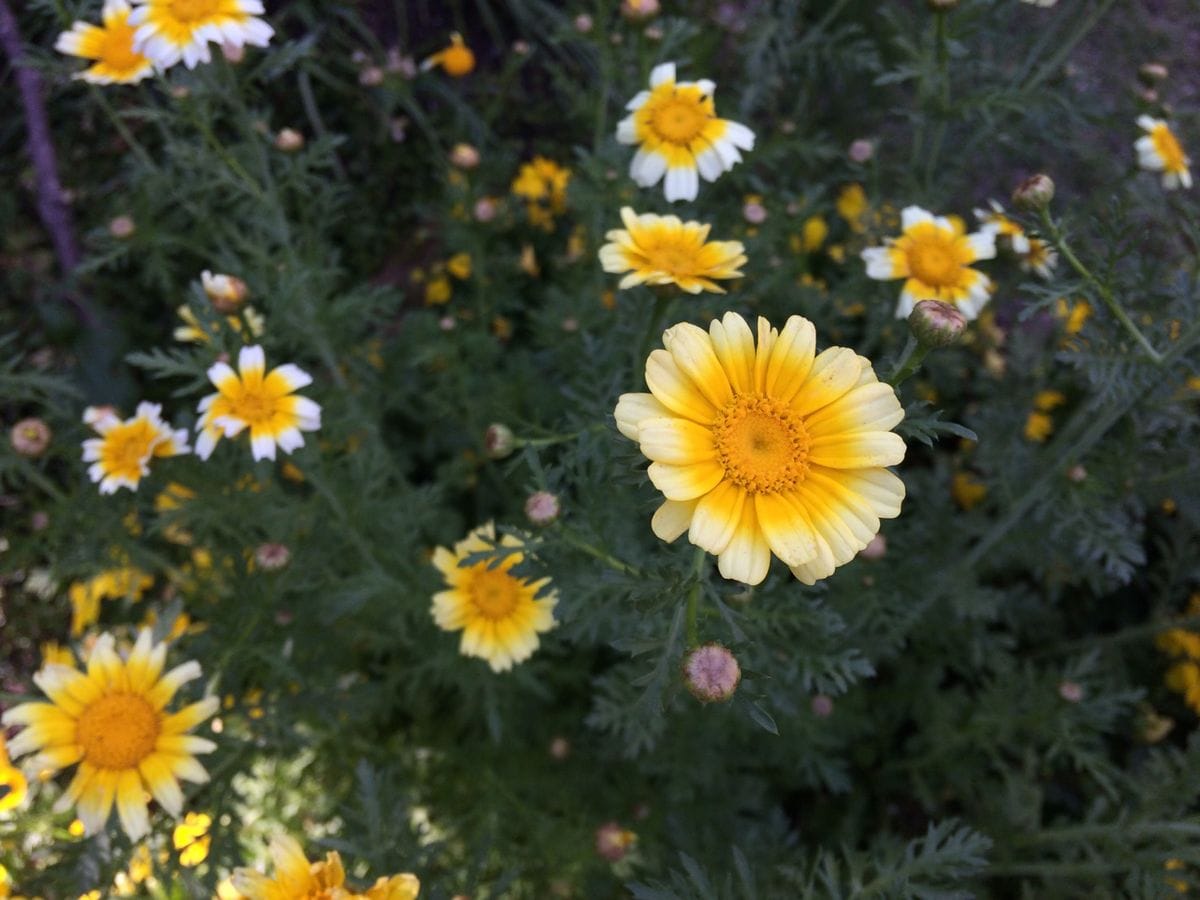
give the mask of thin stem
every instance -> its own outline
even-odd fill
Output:
[[[641,577],[641,573],[637,568],[622,561],[589,543],[573,531],[565,526],[560,524],[557,529],[557,534],[569,545],[583,552],[604,563],[617,572],[634,577]]]
[[[697,547],[694,559],[694,570],[695,580],[688,594],[686,616],[686,637],[689,648],[699,646],[698,621],[699,600],[704,581],[704,572],[707,554],[703,548]]]
[[[1062,231],[1051,217],[1047,208],[1043,207],[1041,214],[1041,220],[1048,236],[1062,255],[1079,275],[1092,285],[1109,310],[1118,320],[1126,330],[1142,347],[1151,360],[1157,365],[1163,364],[1163,356],[1150,344],[1148,340],[1132,321],[1113,295],[1109,287],[1101,282],[1079,259],[1068,244]]]
[[[910,335],[895,370],[887,380],[893,387],[897,387],[918,371],[923,361],[930,351],[930,347],[920,344],[915,337]]]
[[[929,150],[926,155],[925,189],[928,191],[934,179],[939,158],[949,124],[951,96],[951,80],[949,76],[949,56],[947,26],[947,14],[939,10],[936,14],[935,43],[936,70],[940,91],[936,107],[937,121],[936,130]]]
[[[189,117],[210,147],[221,159],[233,174],[244,183],[257,200],[264,203],[267,198],[261,186],[229,152],[220,141],[204,119],[198,113],[194,105],[189,103],[187,107]]]
[[[607,425],[603,423],[597,423],[587,427],[570,433],[558,434],[540,438],[517,438],[514,442],[514,448],[550,446],[575,440],[584,435],[593,432],[607,430]]]
[[[301,69],[297,76],[297,84],[302,104],[305,110],[306,116],[316,136],[321,139],[327,138],[328,134],[326,129],[312,89],[311,78],[307,71]],[[337,153],[331,149],[330,154],[332,166],[338,179],[344,183],[347,179],[347,174]]]
[[[127,127],[110,103],[103,90],[94,85],[89,85],[89,89],[93,99],[102,109],[113,126],[117,131],[121,138],[142,164],[151,169],[157,169],[157,164],[148,152]]]
[[[673,288],[667,287],[654,289],[655,297],[655,302],[648,321],[646,333],[638,347],[637,355],[634,360],[634,378],[640,377],[645,360],[649,354],[656,335],[661,332],[664,319],[671,304],[674,299]]]

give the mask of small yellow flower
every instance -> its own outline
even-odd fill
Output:
[[[987,487],[970,473],[964,472],[956,472],[952,478],[951,493],[953,498],[959,507],[965,511],[969,511],[979,505],[985,498],[987,494]]]
[[[101,436],[83,442],[83,461],[92,463],[88,470],[91,481],[99,482],[101,494],[112,494],[123,487],[136,491],[142,477],[148,475],[150,458],[175,456],[190,452],[186,430],[174,430],[161,419],[161,405],[144,402],[138,404],[135,416],[122,422],[110,408],[88,407],[82,419]]]
[[[447,303],[451,298],[453,290],[450,280],[445,275],[437,275],[425,284],[424,293],[424,301],[426,305],[439,305]]]
[[[494,550],[495,530],[490,523],[474,530],[451,550],[438,546],[431,560],[446,581],[448,588],[434,595],[431,612],[437,625],[445,631],[462,631],[460,653],[486,660],[494,672],[502,672],[529,658],[539,645],[538,634],[554,628],[553,610],[557,602],[556,592],[548,589],[550,578],[533,581],[511,574],[512,568],[524,560],[523,541],[511,535],[502,536],[498,551]],[[470,554],[491,551],[495,557],[464,566],[463,561]]]
[[[897,318],[907,318],[918,300],[942,300],[955,306],[970,320],[975,318],[991,296],[991,282],[984,274],[970,267],[970,263],[995,257],[994,234],[987,230],[968,235],[946,217],[937,217],[914,205],[902,210],[902,235],[888,240],[885,246],[862,250],[861,257],[866,264],[868,277],[879,280],[906,279],[896,313]]]
[[[446,269],[453,277],[459,280],[466,280],[470,278],[472,273],[472,261],[470,255],[465,252],[461,252],[452,256],[446,263]]]
[[[23,803],[27,793],[28,782],[21,770],[13,766],[9,757],[4,734],[0,731],[0,813],[8,812],[15,809]]]
[[[214,320],[209,323],[202,323],[189,305],[183,304],[176,309],[177,314],[184,324],[174,328],[173,336],[177,341],[201,344],[210,343],[219,332],[222,321],[238,336],[244,335],[243,317],[249,328],[250,336],[258,337],[263,334],[265,326],[265,318],[252,306],[247,305],[240,311],[240,315],[228,315]]]
[[[803,251],[810,253],[817,251],[822,247],[828,235],[829,229],[825,219],[819,215],[814,215],[806,220],[802,227],[801,243]]]
[[[1163,172],[1162,182],[1165,189],[1189,188],[1193,185],[1189,167],[1190,161],[1176,135],[1166,121],[1143,115],[1137,119],[1137,125],[1148,133],[1136,141],[1135,148],[1138,154],[1138,164],[1143,170]]]
[[[567,190],[571,177],[570,170],[545,157],[537,156],[520,167],[511,187],[512,193],[526,201],[527,216],[531,224],[547,230],[552,230],[555,216],[563,214],[567,207]]]
[[[289,836],[280,835],[271,841],[270,852],[274,869],[274,877],[245,868],[236,869],[231,879],[232,886],[248,900],[302,900],[306,898],[347,898],[364,897],[368,900],[416,900],[420,885],[415,876],[406,873],[388,878],[381,878],[361,895],[345,888],[345,869],[337,851],[328,851],[323,861],[309,862],[298,842]]]
[[[89,626],[98,620],[101,600],[127,598],[135,602],[140,601],[146,591],[153,583],[153,576],[135,567],[124,566],[102,571],[86,581],[73,583],[68,590],[68,598],[72,605],[71,636],[78,637]]]
[[[1092,314],[1091,305],[1085,300],[1070,302],[1065,298],[1059,297],[1056,302],[1055,309],[1057,318],[1064,322],[1064,331],[1069,337],[1078,334]]]
[[[206,814],[189,812],[182,823],[177,824],[173,831],[172,840],[174,848],[180,852],[179,856],[180,864],[185,867],[195,867],[206,859],[211,845],[211,837],[208,833],[212,823],[211,817]]]
[[[1039,391],[1035,396],[1033,404],[1036,409],[1043,412],[1049,412],[1062,405],[1066,402],[1066,397],[1062,392],[1052,389]]]
[[[981,230],[992,233],[996,238],[1003,238],[1007,240],[1012,251],[1020,255],[1028,254],[1030,247],[1030,240],[1021,225],[1007,216],[1003,207],[1000,203],[994,200],[989,200],[990,209],[986,210],[978,208],[974,210],[975,215],[981,224]]]
[[[241,48],[245,45],[266,47],[274,33],[272,27],[257,16],[265,11],[260,0],[134,0],[138,7],[129,18],[130,24],[138,26],[134,44],[160,68],[166,68],[182,60],[188,69],[211,60],[209,41]]]
[[[726,292],[713,280],[743,277],[739,267],[747,263],[743,245],[737,241],[706,241],[711,226],[697,222],[682,222],[677,216],[660,216],[650,213],[638,215],[628,206],[619,211],[626,228],[610,230],[607,234],[608,243],[600,248],[599,257],[605,271],[611,273],[629,273],[618,283],[621,290],[640,284],[661,285],[674,284],[688,293],[697,294],[704,290],[720,293]]]
[[[847,223],[853,232],[860,233],[866,230],[864,219],[869,207],[867,196],[861,184],[851,183],[842,188],[836,200],[835,207],[837,212]]]
[[[1023,431],[1024,437],[1031,442],[1043,443],[1053,431],[1054,425],[1052,417],[1045,413],[1034,411],[1029,413]]]
[[[450,45],[427,58],[420,67],[424,72],[436,66],[441,66],[445,73],[453,77],[462,77],[473,71],[476,63],[474,53],[464,42],[461,34],[455,32],[451,34]]]
[[[153,62],[134,48],[135,29],[129,23],[131,8],[127,0],[105,0],[102,12],[103,27],[76,21],[70,30],[59,35],[54,48],[61,53],[94,61],[92,66],[72,76],[99,85],[136,83],[154,73]]]

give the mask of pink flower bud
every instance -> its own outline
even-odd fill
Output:
[[[299,131],[289,128],[284,128],[278,132],[275,138],[275,145],[278,150],[287,153],[295,152],[303,148],[305,142],[305,138]]]
[[[511,429],[501,423],[493,423],[487,427],[484,437],[484,448],[488,457],[496,460],[505,458],[512,454],[515,447],[515,437]]]
[[[886,555],[887,549],[887,542],[885,537],[881,534],[876,534],[867,545],[859,554],[862,558],[869,560],[876,560],[881,559]]]
[[[1058,692],[1061,698],[1070,703],[1079,703],[1083,698],[1084,694],[1084,690],[1082,686],[1075,681],[1065,680],[1058,685]]]
[[[558,518],[560,511],[560,504],[556,495],[546,491],[537,491],[528,498],[525,504],[525,514],[533,524],[541,526],[547,525],[553,522]]]
[[[637,837],[635,833],[623,828],[616,822],[609,822],[600,826],[595,833],[595,849],[598,855],[611,862],[618,862],[626,856],[630,847],[636,842]]]
[[[1015,190],[1012,198],[1015,206],[1026,211],[1039,211],[1048,206],[1055,194],[1055,185],[1052,179],[1047,175],[1038,173],[1023,181]]]
[[[466,143],[457,143],[451,150],[449,159],[453,166],[466,170],[470,170],[475,168],[480,164],[481,158],[479,151],[471,145]]]
[[[873,157],[875,150],[875,146],[872,141],[865,139],[856,139],[850,145],[848,152],[849,158],[854,162],[862,164],[868,161]]]
[[[287,546],[280,543],[263,543],[255,549],[255,562],[263,571],[276,571],[283,568],[289,563],[291,554]]]
[[[722,702],[731,698],[736,690],[741,676],[740,667],[736,659],[728,649],[718,643],[709,643],[693,649],[685,658],[683,665],[684,680],[689,691],[701,702]]]
[[[39,418],[32,417],[18,421],[11,430],[10,437],[12,445],[17,454],[29,458],[40,457],[50,444],[52,437],[52,432],[47,423]]]
[[[908,320],[910,329],[921,345],[932,348],[949,346],[958,342],[967,327],[967,319],[956,307],[941,301],[923,300],[916,304]]]
[[[833,713],[834,707],[834,702],[832,698],[824,694],[818,694],[813,696],[810,703],[810,707],[813,714],[820,718],[827,718]]]
[[[120,240],[125,240],[132,236],[136,230],[135,222],[129,215],[122,215],[116,217],[110,221],[108,228],[110,235],[114,238]]]
[[[748,223],[756,225],[763,223],[766,219],[768,214],[766,209],[761,203],[755,202],[748,202],[743,207],[743,217]]]

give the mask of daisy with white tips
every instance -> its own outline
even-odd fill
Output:
[[[91,463],[88,472],[91,481],[98,482],[101,494],[114,493],[122,487],[137,491],[140,480],[149,474],[149,463],[152,457],[170,457],[190,452],[185,429],[176,430],[161,419],[161,405],[142,401],[138,406],[134,416],[122,421],[112,407],[87,407],[82,419],[101,436],[83,441],[83,461]]]
[[[1166,121],[1142,114],[1137,120],[1138,126],[1147,133],[1135,142],[1139,167],[1147,171],[1162,172],[1162,184],[1165,189],[1170,190],[1181,188],[1188,189],[1192,187],[1192,178],[1189,167],[1190,161],[1178,138]]]
[[[271,26],[258,17],[266,11],[260,0],[133,0],[138,5],[129,18],[130,24],[136,26],[135,47],[152,60],[157,67],[166,68],[182,60],[189,70],[201,62],[208,63],[212,60],[209,43],[228,44],[239,48],[246,45],[267,47],[274,32]]]

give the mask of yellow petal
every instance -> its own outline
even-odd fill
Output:
[[[789,566],[799,565],[813,559],[818,553],[814,530],[802,506],[802,501],[794,495],[784,493],[764,494],[755,495],[754,502],[759,526],[772,552]]]
[[[647,473],[652,483],[667,499],[682,501],[693,500],[706,494],[724,478],[724,469],[717,462],[707,461],[692,465],[678,466],[655,462],[649,466]]]
[[[717,411],[699,391],[692,382],[680,369],[671,353],[658,348],[652,352],[647,361],[645,375],[647,384],[654,397],[677,415],[683,416],[701,424],[709,425],[716,419]]]
[[[696,506],[691,520],[688,537],[692,544],[714,554],[720,554],[725,551],[740,523],[747,498],[746,491],[728,481],[723,481],[700,499]]]

